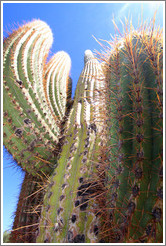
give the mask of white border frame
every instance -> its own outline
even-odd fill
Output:
[[[163,82],[165,81],[165,1],[110,1],[77,1],[1,1],[1,83],[3,80],[3,62],[2,64],[3,58],[3,3],[56,3],[129,3],[133,2],[140,3],[147,3],[151,2],[153,3],[155,2],[163,4],[163,51],[164,55],[163,64]],[[165,194],[165,190],[164,188],[163,199],[163,243],[159,243],[153,244],[155,243],[115,243],[117,244],[111,243],[104,243],[106,244],[100,243],[49,243],[48,245],[104,245],[156,245],[165,245]],[[47,245],[46,243],[3,243],[3,165],[1,165],[1,245]],[[163,83],[163,174],[164,174],[163,181],[163,185],[165,188],[165,133],[165,83]],[[3,91],[2,82],[1,85],[1,163],[3,163]]]

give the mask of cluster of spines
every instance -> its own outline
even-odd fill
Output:
[[[57,87],[61,88],[56,91],[56,95],[62,102],[61,111],[61,118],[59,119],[55,112],[50,110],[50,104],[48,104],[49,94],[47,96],[45,89],[45,83],[47,76],[46,72],[47,66],[45,64],[48,52],[52,43],[52,34],[50,29],[45,22],[36,20],[21,27],[6,38],[4,42],[4,71],[3,73],[4,79],[4,144],[8,150],[23,168],[34,175],[38,173],[50,173],[56,165],[56,158],[54,152],[61,130],[61,121],[65,114],[67,98],[67,93],[69,81],[70,59],[65,52],[60,52],[53,57],[48,65],[54,64],[57,58],[61,61],[60,67],[58,71],[56,69],[57,81],[55,77]],[[64,86],[66,90],[61,95],[62,86]],[[47,80],[47,85],[52,84],[52,81]]]
[[[41,210],[44,194],[44,189],[46,184],[46,180],[35,177],[27,173],[26,172],[22,185],[17,206],[17,209],[15,213],[15,217],[12,229],[10,236],[10,242],[13,243],[35,243],[38,230],[38,226],[40,217]]]

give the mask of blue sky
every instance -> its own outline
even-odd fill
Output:
[[[137,27],[138,19],[141,15],[142,7],[143,9],[143,20],[150,19],[152,18],[156,8],[158,8],[156,23],[163,27],[163,12],[164,6],[161,5],[159,1],[145,2],[142,3],[134,2],[109,3],[103,3],[99,2],[93,3],[56,3],[55,1],[52,3],[25,3],[27,2],[19,3],[9,3],[5,2],[3,5],[3,26],[4,36],[7,36],[7,31],[11,31],[15,27],[19,25],[32,20],[33,19],[40,19],[46,22],[50,27],[53,33],[54,41],[51,50],[52,55],[58,51],[63,50],[67,52],[70,56],[72,61],[71,74],[73,82],[73,96],[79,76],[83,68],[84,58],[84,51],[87,49],[96,50],[100,51],[102,49],[92,36],[93,34],[97,39],[110,40],[110,34],[114,36],[114,26],[111,20],[114,18],[120,30],[123,30],[120,22],[120,18],[123,22],[125,17],[132,17],[132,21],[135,28]],[[16,210],[17,201],[24,174],[4,148],[3,155],[3,231],[11,229],[14,211]]]

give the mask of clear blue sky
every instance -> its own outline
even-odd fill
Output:
[[[23,24],[24,21],[27,22],[33,19],[40,19],[44,21],[49,25],[53,32],[54,42],[51,51],[52,54],[62,50],[66,51],[70,56],[72,61],[71,75],[73,82],[73,95],[74,93],[79,76],[83,68],[84,58],[84,51],[88,49],[101,51],[101,48],[97,42],[93,39],[92,35],[99,39],[110,40],[110,34],[114,35],[114,27],[112,21],[113,16],[121,31],[122,29],[120,18],[123,22],[125,17],[132,16],[132,21],[135,28],[137,27],[138,19],[141,15],[141,10],[143,6],[143,18],[144,20],[152,18],[156,7],[158,7],[156,22],[162,26],[163,26],[163,10],[164,6],[160,5],[160,1],[154,1],[146,3],[139,3],[135,2],[131,3],[127,3],[124,1],[121,3],[66,3],[20,3],[3,3],[3,24],[4,36],[7,36],[6,30],[11,31],[13,26],[15,27],[19,24]],[[23,180],[24,174],[4,148],[3,155],[3,231],[11,229],[13,219],[13,215],[16,208],[18,198],[22,180]]]

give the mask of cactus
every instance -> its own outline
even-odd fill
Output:
[[[85,53],[84,63],[85,62],[84,68],[80,76],[77,87],[74,100],[73,109],[70,114],[65,133],[65,142],[58,162],[58,166],[50,179],[50,185],[46,193],[42,210],[42,215],[40,223],[40,232],[36,242],[43,242],[47,243],[52,242],[95,242],[96,239],[93,227],[97,225],[98,222],[94,212],[94,207],[95,201],[93,197],[96,190],[97,183],[92,180],[93,173],[95,169],[94,163],[96,159],[95,149],[98,145],[102,128],[99,104],[102,104],[100,92],[102,85],[103,76],[100,63],[93,56],[91,51],[87,50]],[[87,220],[85,224],[81,222]]]
[[[26,173],[22,185],[16,212],[11,234],[10,235],[10,242],[13,243],[35,243],[36,236],[38,229],[39,220],[42,206],[45,186],[47,185],[47,180],[43,178],[35,177],[32,175],[28,173]]]
[[[112,52],[108,51],[110,57],[106,61],[107,92],[107,115],[108,119],[107,130],[110,139],[107,143],[107,159],[108,163],[107,182],[108,191],[106,212],[108,217],[108,222],[109,229],[105,237],[109,237],[109,242],[133,242],[137,243],[142,242],[162,242],[162,180],[160,176],[162,165],[162,82],[162,66],[163,62],[162,53],[162,40],[160,30],[154,31],[154,25],[150,26],[150,31],[143,29],[139,32],[129,30],[126,24],[126,30],[122,41],[115,39]]]
[[[35,176],[44,173],[50,173],[56,167],[56,146],[61,130],[61,123],[65,115],[66,107],[67,97],[71,95],[68,91],[70,64],[71,64],[69,56],[64,52],[59,52],[52,57],[48,64],[45,64],[47,55],[52,42],[52,32],[45,22],[35,20],[21,27],[10,35],[4,42],[4,110],[4,144],[15,160],[21,165],[23,169]],[[58,66],[62,67],[59,70]]]
[[[51,30],[43,21],[34,21],[21,27],[4,40],[4,144],[12,155],[26,172],[25,180],[22,186],[11,237],[11,242],[64,243],[131,243],[150,242],[155,243],[162,242],[162,194],[163,190],[162,185],[162,80],[163,64],[162,51],[162,32],[158,29],[154,29],[154,19],[149,28],[142,26],[139,31],[135,31],[126,24],[124,33],[119,39],[116,35],[114,42],[109,43],[113,49],[108,48],[105,55],[100,54],[100,63],[90,50],[85,50],[84,67],[79,79],[73,101],[71,97],[72,80],[69,75],[71,61],[69,56],[63,51],[56,53],[47,64],[46,59],[52,40]],[[31,208],[36,212],[36,207],[40,207],[37,217],[35,213],[24,213]],[[35,181],[44,183],[41,188],[34,185]],[[25,189],[25,195],[27,199],[23,199]],[[36,199],[31,199],[37,194]]]

